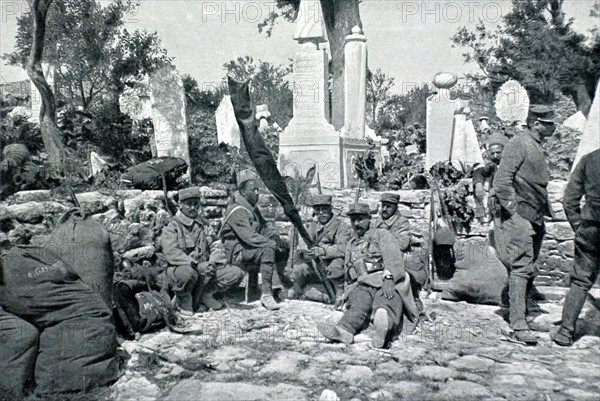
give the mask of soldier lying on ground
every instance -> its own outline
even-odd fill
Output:
[[[325,323],[319,326],[319,330],[324,337],[331,340],[351,344],[354,340],[354,336],[372,320],[376,333],[372,341],[374,347],[383,348],[394,332],[400,327],[404,306],[412,321],[416,321],[418,314],[410,288],[410,279],[404,270],[402,253],[397,246],[393,237],[389,231],[372,226],[369,205],[362,203],[358,203],[351,206],[347,214],[350,218],[354,235],[348,245],[345,261],[347,282],[351,282],[344,295],[347,300],[347,309],[338,324]]]
[[[344,285],[344,261],[346,245],[351,236],[351,228],[332,212],[332,195],[314,195],[312,205],[318,222],[309,225],[308,230],[316,245],[307,250],[303,249],[298,249],[293,265],[293,277],[294,283],[293,287],[288,293],[289,299],[302,298],[307,284],[321,283],[320,277],[311,265],[316,259],[320,259],[327,273],[327,279],[330,280],[336,290],[336,298],[342,298]],[[305,294],[308,299],[316,301],[329,302],[330,300],[327,294],[320,291],[313,287],[314,294]]]
[[[160,239],[163,255],[169,265],[166,274],[169,286],[175,295],[174,305],[180,309],[181,313],[189,315],[196,311],[205,311],[210,308],[215,310],[223,308],[223,304],[214,298],[216,293],[239,285],[244,275],[242,270],[233,265],[222,263],[211,257],[211,244],[214,248],[218,243],[212,240],[209,223],[200,216],[200,191],[198,187],[179,190],[179,210],[168,225],[163,229]]]

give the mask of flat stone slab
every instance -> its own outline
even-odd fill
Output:
[[[174,387],[165,399],[167,401],[194,401],[201,400],[238,401],[242,400],[247,401],[272,400],[296,400],[300,401],[307,400],[307,395],[308,391],[303,387],[284,384],[279,384],[272,386],[263,386],[240,382],[235,383],[231,382],[204,382],[201,380],[189,379],[181,382]]]
[[[458,380],[449,382],[439,393],[445,400],[450,400],[454,399],[459,400],[479,399],[491,395],[488,389],[481,385],[473,382]]]
[[[301,362],[309,359],[309,356],[301,353],[295,352],[283,351],[275,354],[271,361],[261,369],[261,374],[266,375],[274,374],[293,375]]]
[[[425,365],[427,366],[422,366],[412,371],[419,377],[435,381],[445,381],[450,378],[456,376],[456,372],[453,370],[445,367],[433,365]]]
[[[495,364],[492,360],[472,355],[468,355],[460,358],[449,363],[450,367],[458,370],[478,372],[483,372],[488,370]]]

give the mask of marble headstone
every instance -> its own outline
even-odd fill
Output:
[[[159,69],[152,74],[149,81],[150,93],[150,98],[152,110],[152,117],[154,128],[154,134],[157,156],[169,156],[183,158],[188,164],[188,177],[189,173],[190,160],[188,144],[188,135],[186,121],[185,97],[182,78],[172,66],[166,66]]]
[[[597,85],[594,99],[590,110],[585,128],[582,136],[580,142],[573,165],[573,169],[583,156],[595,150],[600,148],[600,81]]]

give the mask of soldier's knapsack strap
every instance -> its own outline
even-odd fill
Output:
[[[240,210],[238,209],[243,209],[253,214],[253,213],[243,206],[239,205],[236,205],[228,214],[223,220],[221,224],[221,226],[217,235],[218,238],[221,238],[222,231],[229,219],[235,211]]]

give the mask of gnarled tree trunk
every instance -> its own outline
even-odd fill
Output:
[[[48,10],[53,0],[27,0],[33,16],[33,36],[31,50],[26,67],[28,75],[36,87],[40,94],[42,102],[40,113],[40,125],[41,133],[45,149],[48,156],[48,160],[53,170],[59,172],[62,168],[62,164],[64,156],[64,145],[61,133],[56,124],[56,108],[54,94],[43,74],[42,65],[42,59],[44,44],[46,25],[46,18]]]

